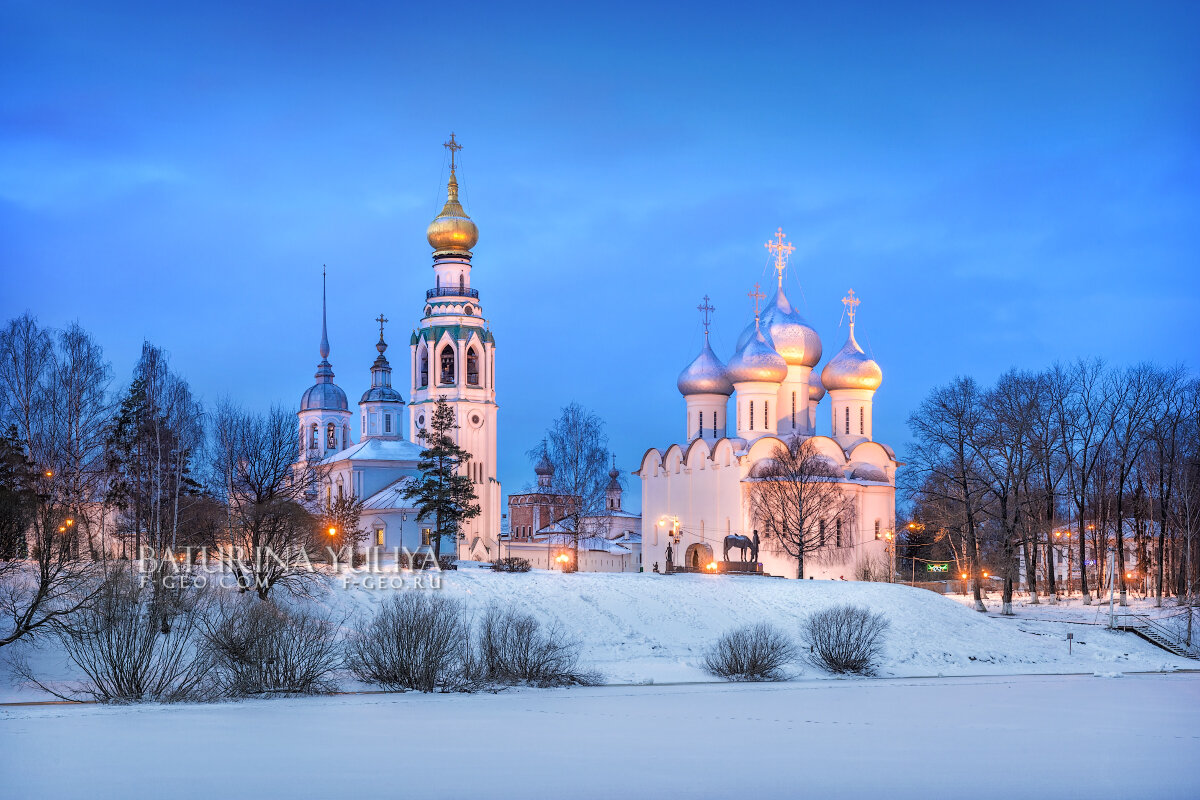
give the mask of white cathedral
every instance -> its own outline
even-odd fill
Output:
[[[782,286],[787,257],[793,250],[781,230],[767,246],[774,253],[778,287],[760,316],[754,291],[756,317],[741,334],[727,367],[708,344],[708,297],[700,309],[705,315],[705,339],[699,355],[679,376],[677,385],[686,405],[685,439],[662,450],[652,448],[644,454],[638,471],[642,492],[642,559],[647,569],[666,570],[668,546],[674,566],[691,571],[711,570],[721,558],[726,536],[751,536],[759,526],[750,511],[748,479],[755,465],[792,437],[811,439],[821,457],[841,476],[836,480],[852,502],[854,512],[845,519],[827,520],[826,547],[805,557],[805,577],[854,580],[869,566],[877,572],[886,571],[895,524],[895,476],[899,464],[892,449],[874,440],[872,428],[873,398],[882,381],[882,371],[855,340],[855,314],[858,301],[852,290],[844,300],[850,327],[845,345],[816,373],[823,352],[820,337],[791,305]],[[796,561],[766,539],[760,546],[759,563],[767,574],[796,577]],[[818,435],[818,406],[828,395],[830,434]],[[731,426],[728,417],[731,394],[734,412]]]
[[[382,314],[370,386],[359,401],[359,442],[353,442],[351,434],[352,415],[345,392],[334,381],[323,299],[320,355],[315,384],[303,394],[299,413],[300,461],[318,460],[323,474],[320,501],[327,502],[344,493],[363,500],[361,524],[370,536],[367,545],[389,549],[403,547],[412,552],[429,543],[431,528],[402,497],[403,482],[418,474],[417,464],[422,447],[416,440],[438,398],[445,398],[454,409],[459,427],[452,432],[458,444],[473,455],[468,467],[482,513],[466,524],[456,548],[459,559],[489,560],[495,556],[501,521],[501,487],[497,478],[497,408],[495,386],[495,342],[471,279],[472,249],[478,241],[478,230],[459,202],[454,156],[460,148],[452,135],[446,146],[452,155],[447,200],[440,214],[429,224],[426,237],[433,250],[433,287],[425,292],[423,316],[410,337],[410,383],[408,403],[392,385],[392,369],[387,359]],[[453,552],[443,542],[442,553]]]

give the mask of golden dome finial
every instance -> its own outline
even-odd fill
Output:
[[[478,229],[460,204],[456,174],[456,155],[463,147],[457,143],[454,132],[443,146],[449,150],[451,161],[448,185],[447,200],[441,212],[429,226],[427,230],[427,240],[436,253],[468,253],[478,240]]]

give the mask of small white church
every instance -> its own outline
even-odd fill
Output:
[[[414,550],[430,543],[431,528],[402,497],[403,483],[415,475],[422,446],[416,441],[436,400],[444,397],[454,409],[459,427],[452,433],[458,444],[473,455],[468,468],[482,512],[461,533],[456,552],[459,559],[488,560],[495,558],[501,518],[501,487],[497,477],[497,409],[495,385],[495,340],[483,312],[478,289],[472,287],[472,249],[478,241],[478,230],[459,202],[454,156],[461,147],[452,136],[445,146],[450,150],[450,173],[445,207],[427,228],[427,239],[433,250],[433,287],[425,291],[422,316],[410,339],[410,382],[408,403],[392,384],[392,369],[387,357],[383,314],[379,316],[380,334],[369,387],[359,400],[359,442],[351,440],[352,416],[346,394],[334,381],[323,296],[320,357],[314,384],[303,395],[299,414],[300,463],[315,459],[323,472],[322,504],[347,493],[364,501],[361,524],[368,533],[368,546]],[[443,541],[442,552],[452,552]]]
[[[793,250],[781,230],[767,246],[775,256],[777,289],[760,315],[756,304],[762,296],[755,290],[755,318],[742,333],[727,366],[709,345],[709,298],[699,308],[704,315],[705,337],[700,353],[676,381],[686,409],[684,439],[663,449],[649,448],[635,474],[641,478],[642,516],[642,559],[647,571],[667,571],[668,555],[676,570],[701,571],[716,569],[726,536],[752,537],[759,526],[750,511],[748,478],[755,466],[791,437],[809,439],[840,478],[836,481],[852,501],[853,515],[829,521],[827,545],[819,552],[805,557],[804,578],[855,580],[868,566],[878,573],[886,568],[895,527],[895,477],[899,464],[891,447],[874,440],[872,426],[873,398],[882,381],[882,371],[855,340],[855,314],[859,301],[852,292],[843,300],[850,326],[845,344],[817,373],[823,351],[819,335],[792,306],[782,287],[787,257]],[[797,562],[768,539],[762,540],[758,560],[766,574],[797,577]],[[829,434],[818,434],[819,405],[827,397]],[[733,419],[728,418],[732,396]]]

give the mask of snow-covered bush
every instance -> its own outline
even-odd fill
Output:
[[[807,658],[814,666],[831,672],[869,675],[874,673],[884,645],[885,634],[890,624],[886,618],[863,607],[845,604],[832,607],[811,614],[803,624],[803,639],[809,650]]]
[[[778,680],[785,677],[785,666],[795,658],[795,647],[791,639],[776,627],[765,623],[760,623],[751,627],[732,630],[724,634],[705,654],[704,667],[709,673],[731,680],[740,681],[759,681]]]
[[[342,651],[338,633],[341,621],[303,609],[286,609],[248,595],[225,598],[205,622],[205,644],[212,661],[211,679],[217,692],[222,696],[233,697],[267,693],[292,694],[317,694],[336,690],[330,675],[342,665]]]
[[[92,603],[57,621],[50,633],[84,678],[72,686],[53,689],[40,682],[25,664],[16,664],[18,672],[48,692],[68,700],[89,699],[106,703],[122,703],[148,701],[171,702],[207,699],[203,686],[208,668],[201,642],[201,622],[204,611],[204,595],[195,593],[177,595],[142,586],[129,569],[118,568],[106,575]]]
[[[503,572],[520,573],[529,572],[531,568],[531,564],[529,560],[521,557],[507,557],[499,559],[491,564],[491,570],[499,572]]]
[[[557,625],[544,626],[534,617],[509,608],[493,606],[488,608],[478,628],[475,649],[483,670],[483,675],[489,682],[502,684],[527,683],[539,686],[558,686],[575,684],[594,685],[600,681],[599,675],[579,669],[579,643],[568,639]]]
[[[414,690],[427,692],[470,689],[478,678],[479,668],[471,653],[469,624],[465,620],[461,604],[439,593],[424,591],[409,591],[386,599],[373,619],[350,638],[346,650],[346,665],[360,680],[395,690]]]

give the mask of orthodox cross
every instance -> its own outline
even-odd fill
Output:
[[[715,311],[715,307],[711,306],[709,295],[704,295],[702,304],[697,307],[702,316],[702,321],[704,328],[706,340],[709,334],[709,327],[711,320],[711,313]]]
[[[853,326],[857,307],[862,301],[856,296],[854,290],[850,289],[847,296],[841,300],[845,308],[845,312],[849,319],[849,323]]]
[[[759,318],[759,301],[765,297],[765,294],[760,292],[760,284],[756,283],[752,292],[748,293],[748,297],[752,298],[754,302],[754,306],[756,325]]]
[[[775,241],[769,241],[765,243],[765,247],[774,255],[775,261],[774,267],[777,273],[778,281],[781,288],[782,285],[783,273],[786,267],[788,258],[795,248],[791,243],[785,244],[782,241],[787,237],[779,227],[775,236]]]
[[[452,131],[449,140],[442,145],[447,148],[450,152],[451,163],[450,164],[451,171],[454,171],[455,167],[455,163],[456,153],[462,149],[462,146],[456,142],[455,135]]]
[[[380,323],[380,340],[383,341],[384,337],[384,323],[390,321],[381,313],[379,317],[374,320]]]

